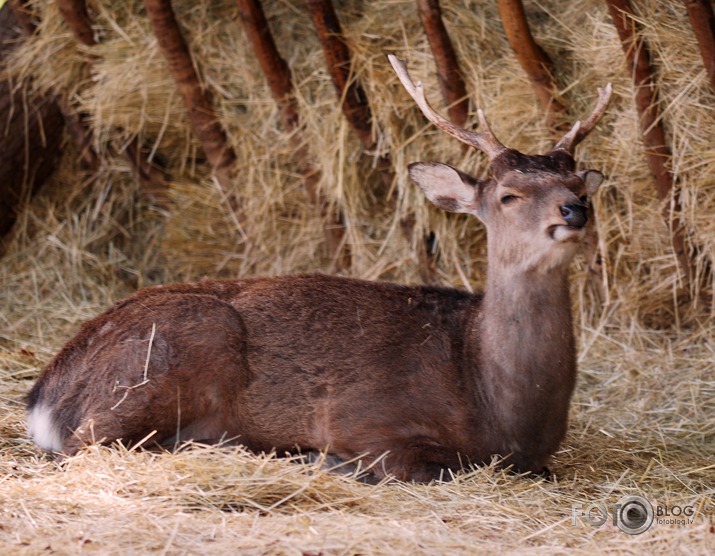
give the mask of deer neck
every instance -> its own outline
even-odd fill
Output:
[[[521,273],[493,264],[489,267],[486,287],[480,313],[474,326],[471,339],[479,370],[477,390],[483,401],[485,421],[494,444],[494,454],[515,454],[511,461],[518,467],[538,471],[533,467],[543,466],[549,453],[554,451],[565,433],[569,404],[575,381],[575,345],[572,324],[567,268],[555,269],[545,273]]]
[[[573,332],[567,269],[560,269],[544,273],[526,273],[512,272],[509,268],[489,268],[482,306],[480,328],[480,352],[498,354],[506,367],[505,372],[546,372],[555,368],[551,357],[555,352],[567,354],[573,350]]]

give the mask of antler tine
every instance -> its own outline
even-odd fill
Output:
[[[553,150],[564,150],[572,154],[575,148],[593,129],[604,113],[610,101],[612,93],[612,85],[609,81],[605,88],[598,88],[599,98],[594,109],[588,118],[583,122],[577,121],[572,128],[555,146]]]
[[[409,75],[405,61],[399,59],[392,54],[388,54],[388,59],[402,84],[428,120],[450,135],[467,144],[484,152],[492,160],[506,148],[496,137],[491,130],[481,110],[478,111],[480,126],[484,128],[484,132],[473,132],[460,127],[445,119],[432,108],[426,99],[422,83],[415,84]]]

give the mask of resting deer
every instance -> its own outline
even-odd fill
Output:
[[[83,325],[43,372],[28,397],[29,432],[39,446],[71,456],[87,443],[121,441],[136,444],[154,434],[152,440],[165,445],[190,439],[219,441],[231,437],[252,450],[285,452],[325,450],[344,461],[360,456],[368,463],[386,454],[374,475],[426,483],[464,465],[488,462],[495,456],[518,471],[541,473],[565,434],[576,369],[567,269],[585,234],[588,202],[603,178],[597,171],[575,172],[574,148],[591,131],[609,103],[610,85],[602,91],[596,108],[584,123],[577,122],[547,155],[526,155],[500,144],[479,110],[480,133],[456,127],[432,110],[420,85],[412,83],[404,62],[389,56],[398,77],[428,119],[450,135],[484,152],[490,160],[491,179],[480,181],[444,164],[419,162],[409,166],[410,176],[436,206],[450,212],[473,214],[485,224],[488,234],[488,275],[484,294],[472,294],[455,289],[380,283],[323,275],[311,275],[216,281],[146,288]]]

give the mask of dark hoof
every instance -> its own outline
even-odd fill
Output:
[[[543,479],[548,482],[553,482],[556,478],[555,474],[552,473],[548,467],[544,467],[540,472],[536,472],[532,473],[533,478],[539,478]]]

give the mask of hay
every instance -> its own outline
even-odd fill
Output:
[[[55,2],[33,2],[42,14],[41,30],[6,63],[14,84],[63,94],[89,115],[103,167],[93,180],[75,170],[71,145],[51,182],[20,214],[0,270],[0,541],[6,552],[201,553],[208,551],[256,554],[470,554],[480,550],[508,553],[680,552],[705,555],[714,552],[715,354],[711,321],[681,327],[677,307],[682,291],[658,201],[643,158],[630,82],[618,40],[602,2],[526,2],[535,37],[555,60],[564,94],[576,116],[589,111],[597,87],[612,80],[616,96],[603,122],[579,149],[581,165],[601,169],[607,176],[596,205],[609,278],[609,303],[597,305],[580,264],[573,270],[580,343],[580,378],[573,406],[571,430],[552,467],[558,479],[552,483],[505,475],[490,466],[459,475],[454,482],[429,486],[394,484],[368,486],[305,464],[249,454],[235,448],[197,448],[173,454],[146,454],[115,448],[92,448],[58,467],[25,439],[21,398],[38,372],[80,323],[138,287],[151,283],[215,276],[241,276],[331,269],[319,215],[303,189],[290,137],[281,130],[279,115],[241,31],[234,2],[173,2],[185,27],[204,82],[218,101],[218,112],[239,159],[235,189],[247,205],[238,224],[210,179],[139,2],[89,2],[100,41],[93,49],[79,48],[57,16]],[[476,222],[430,209],[406,177],[406,164],[415,160],[441,160],[480,174],[484,160],[426,125],[386,63],[385,51],[409,58],[412,75],[423,80],[439,107],[434,65],[412,1],[336,2],[355,59],[354,68],[371,101],[379,154],[390,153],[397,175],[394,202],[375,197],[380,184],[372,153],[364,153],[342,118],[310,20],[294,3],[277,0],[263,2],[279,46],[294,73],[302,119],[301,135],[322,171],[321,189],[346,215],[353,276],[419,282],[419,239],[427,229],[436,232],[441,248],[437,280],[465,287],[465,276],[478,288],[485,271],[484,235]],[[637,5],[658,72],[658,85],[688,232],[706,260],[715,258],[713,111],[714,100],[681,2],[645,0]],[[505,42],[493,2],[443,2],[445,19],[463,68],[473,113],[482,106],[503,142],[531,153],[552,145],[528,83]],[[627,536],[609,523],[597,528],[572,519],[572,504],[615,503],[626,494],[643,494],[654,504],[696,508],[692,525],[656,524],[640,536]],[[147,204],[115,146],[138,136],[170,170],[173,206],[167,215]],[[402,221],[415,220],[412,239],[401,234]]]

